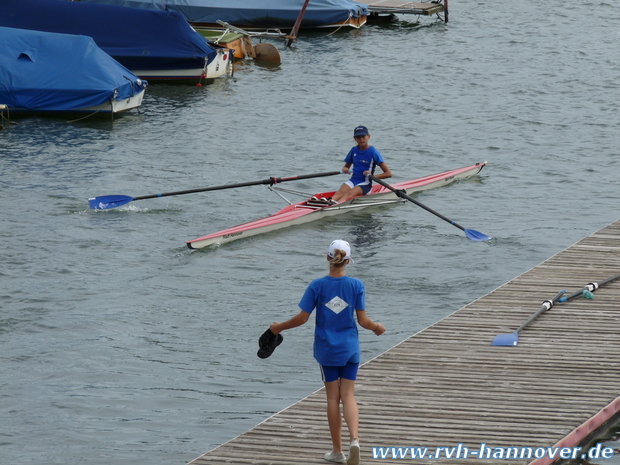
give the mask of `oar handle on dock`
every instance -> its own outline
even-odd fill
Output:
[[[568,301],[574,298],[583,295],[586,291],[591,293],[595,291],[599,288],[611,282],[620,278],[620,274],[613,276],[604,280],[600,282],[594,282],[588,283],[585,287],[580,290],[560,299],[559,302],[563,303]]]

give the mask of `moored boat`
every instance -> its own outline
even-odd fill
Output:
[[[317,194],[302,202],[292,204],[265,218],[259,219],[201,237],[185,242],[190,249],[198,249],[213,245],[218,245],[244,238],[275,231],[288,227],[303,224],[323,218],[337,215],[351,211],[370,207],[405,202],[391,190],[380,185],[373,185],[371,193],[365,196],[361,196],[332,205],[323,200],[332,196],[335,192],[325,192]],[[481,171],[487,162],[484,162],[469,166],[423,177],[412,180],[392,184],[393,188],[405,191],[407,195],[417,192],[444,186],[458,180],[464,179],[475,175]]]
[[[83,2],[102,3],[148,9],[155,9],[180,12],[194,27],[209,28],[219,28],[218,21],[224,21],[246,30],[257,30],[275,28],[283,30],[288,30],[292,29],[304,4],[304,0],[229,0],[225,1],[219,0],[80,0]],[[307,7],[301,25],[301,29],[307,29],[331,27],[351,27],[358,28],[365,24],[368,14],[368,7],[351,0],[312,0]]]
[[[191,27],[182,15],[178,13],[60,0],[1,0],[0,5],[0,26],[92,37],[99,47],[140,78],[152,81],[188,81],[200,82],[203,78],[211,79],[232,73],[232,58],[230,49],[211,45]]]
[[[142,102],[147,82],[140,79],[100,49],[90,37],[0,27],[0,83],[0,103],[5,104],[12,114],[37,113],[116,113],[138,107]]]

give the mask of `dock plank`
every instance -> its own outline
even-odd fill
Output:
[[[620,299],[620,279],[596,290],[593,300],[580,297],[553,306],[519,334],[519,343],[516,347],[490,346],[496,334],[512,333],[547,300],[563,289],[570,293],[620,273],[620,224],[619,220],[587,237],[502,286],[409,338],[361,366],[355,392],[360,408],[360,437],[362,444],[362,463],[376,463],[371,454],[371,447],[408,446],[412,447],[463,446],[476,451],[483,442],[490,447],[551,447],[558,443],[574,445],[602,421],[620,411],[620,345],[618,341],[618,303]],[[325,393],[322,389],[271,417],[240,436],[193,460],[190,465],[225,464],[279,465],[324,464],[323,455],[331,446],[325,413]],[[403,460],[391,458],[378,460],[384,464],[429,463],[472,464],[472,459]],[[526,459],[484,459],[487,465],[545,463]]]

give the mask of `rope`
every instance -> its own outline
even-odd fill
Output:
[[[327,35],[326,37],[328,37],[334,34],[340,30],[340,29],[346,25],[348,21],[352,18],[353,15],[350,11],[348,18],[336,29]]]
[[[94,112],[83,117],[73,120],[67,121],[67,123],[72,123],[83,120],[90,117],[95,115],[101,111],[104,107],[102,104],[102,108],[101,108]],[[112,104],[112,100],[110,100],[111,110],[112,110]],[[113,111],[110,112],[113,116]]]
[[[119,92],[118,89],[115,89],[113,94],[109,102],[110,106],[110,110],[111,120],[113,121],[114,117],[113,104],[114,99],[118,96]],[[93,113],[77,119],[71,121],[67,121],[67,123],[71,123],[83,120],[84,119],[91,117],[100,112],[104,108],[105,104],[102,104],[102,107]],[[125,78],[129,80],[128,78],[124,76]],[[133,81],[132,83],[132,88],[133,86]]]

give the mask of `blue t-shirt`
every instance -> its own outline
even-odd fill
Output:
[[[357,324],[355,316],[355,310],[365,310],[365,288],[361,280],[347,276],[337,278],[326,276],[310,282],[299,304],[300,309],[310,314],[316,308],[316,321],[314,345],[314,356],[318,363],[325,366],[344,366],[347,362],[360,363],[360,348]]]
[[[353,184],[357,185],[366,181],[364,174],[365,171],[370,171],[373,175],[377,165],[385,161],[384,160],[380,152],[372,146],[365,150],[360,150],[358,146],[354,146],[350,151],[345,158],[345,163],[352,163],[352,175],[350,179]]]

